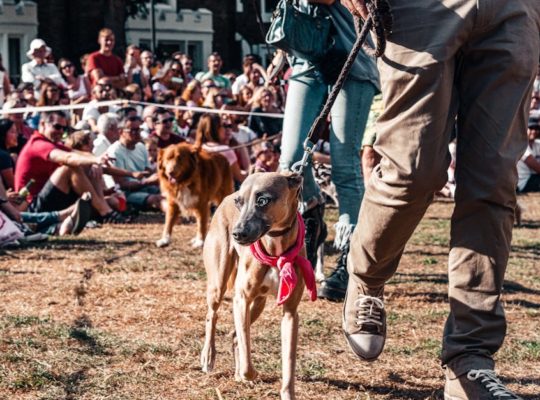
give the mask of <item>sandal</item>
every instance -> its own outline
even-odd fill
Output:
[[[78,235],[85,227],[87,223],[91,218],[92,209],[91,202],[91,198],[90,193],[86,192],[77,201],[75,205],[75,214],[70,216],[72,220],[73,225],[71,230],[71,234]]]

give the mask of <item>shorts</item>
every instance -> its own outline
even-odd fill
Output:
[[[27,210],[34,213],[56,211],[62,210],[72,205],[78,200],[79,196],[78,194],[71,190],[67,193],[62,192],[61,190],[54,186],[52,182],[49,179],[36,197],[34,197]]]

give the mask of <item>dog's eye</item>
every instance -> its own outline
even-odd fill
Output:
[[[262,197],[258,197],[256,201],[256,205],[259,207],[263,207],[265,206],[269,203],[269,199],[266,197],[264,197],[260,196]]]

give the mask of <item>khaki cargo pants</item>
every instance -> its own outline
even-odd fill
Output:
[[[406,244],[433,198],[433,194],[445,184],[449,162],[448,143],[457,116],[457,158],[455,211],[452,216],[449,262],[449,290],[450,312],[444,331],[442,361],[450,375],[460,375],[472,368],[493,368],[492,356],[501,346],[506,330],[505,315],[499,298],[509,254],[515,205],[516,163],[526,147],[526,124],[531,90],[539,59],[540,0],[390,0],[394,17],[394,28],[384,57],[379,60],[384,106],[384,110],[378,122],[375,148],[383,157],[366,188],[357,226],[352,238],[348,268],[352,279],[374,294],[395,272]]]

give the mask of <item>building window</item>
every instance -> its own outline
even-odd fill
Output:
[[[22,62],[21,57],[21,37],[8,37],[8,52],[10,80],[16,86],[19,84],[21,75],[21,66]]]
[[[191,58],[193,62],[193,71],[199,71],[204,69],[203,60],[203,41],[189,41],[187,45],[187,53]]]

